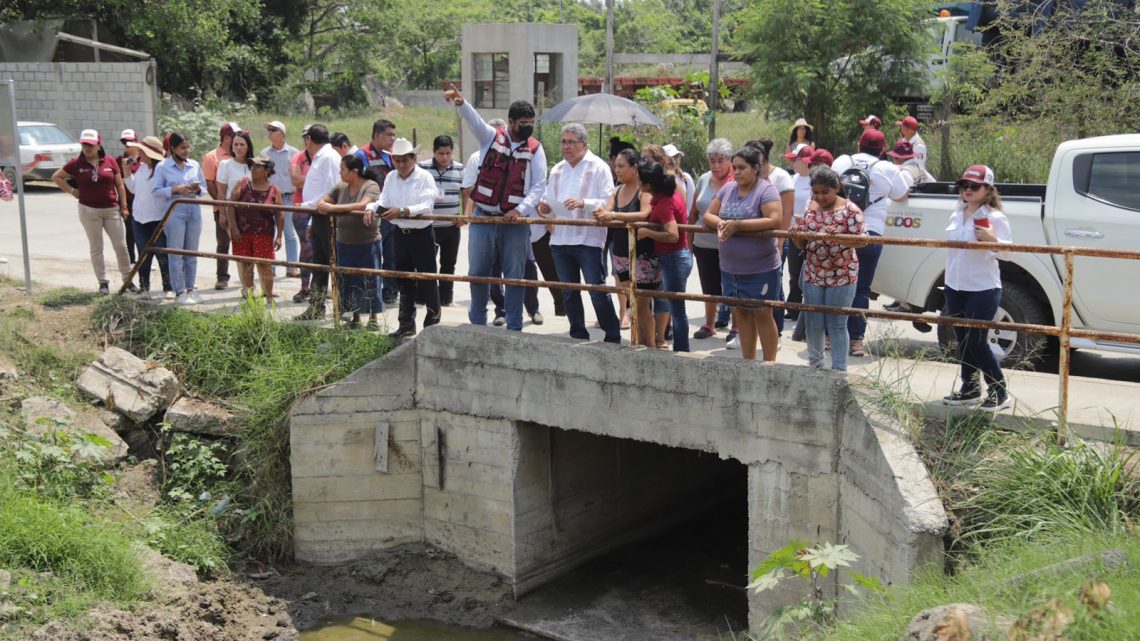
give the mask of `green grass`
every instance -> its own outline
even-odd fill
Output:
[[[67,306],[80,305],[88,305],[96,301],[101,296],[98,292],[82,290],[70,287],[61,288],[49,290],[41,299],[41,304],[45,307],[51,309],[60,309]]]
[[[73,616],[100,600],[131,602],[144,598],[148,589],[138,559],[122,526],[95,515],[83,503],[71,502],[66,504],[46,499],[31,491],[17,487],[10,481],[12,469],[0,466],[0,507],[0,567],[13,570],[16,578],[8,592],[13,603],[24,610],[21,617],[33,621],[43,621],[62,616]]]
[[[317,387],[336,381],[389,351],[389,340],[362,332],[324,330],[276,322],[260,302],[245,302],[240,313],[228,316],[199,314],[170,307],[159,308],[125,300],[111,300],[100,307],[95,314],[96,324],[106,327],[114,317],[127,328],[123,346],[174,369],[185,386],[199,395],[225,398],[237,408],[242,423],[240,467],[234,471],[237,509],[228,511],[227,534],[241,550],[262,558],[284,558],[292,554],[288,416],[291,405]]]
[[[76,394],[72,382],[78,374],[96,355],[83,348],[66,349],[55,345],[39,343],[30,336],[37,320],[35,313],[25,308],[16,308],[0,314],[0,353],[8,356],[19,371],[24,383],[38,388],[60,398],[75,398]]]
[[[1066,629],[1064,638],[1070,641],[1093,641],[1137,639],[1140,634],[1140,574],[1133,569],[1140,560],[1140,540],[1133,535],[1076,535],[1040,541],[1036,543],[995,546],[987,549],[976,562],[958,572],[954,577],[923,575],[907,586],[893,588],[886,600],[873,599],[859,607],[849,619],[839,623],[836,628],[805,637],[817,641],[898,641],[913,615],[927,608],[956,603],[971,603],[985,606],[992,615],[1002,614],[1016,619],[1056,598],[1073,612],[1075,621]],[[1092,616],[1078,598],[1081,587],[1093,577],[1105,582],[1113,590],[1109,607],[1100,617]],[[1062,561],[1097,553],[1119,547],[1129,557],[1129,566],[1112,568],[1096,563],[1032,573]]]

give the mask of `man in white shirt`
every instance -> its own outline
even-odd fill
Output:
[[[287,127],[280,121],[273,121],[264,123],[270,144],[259,153],[268,157],[274,162],[276,170],[270,178],[271,182],[278,186],[284,206],[292,204],[295,188],[290,176],[289,168],[293,157],[299,151],[286,142]],[[299,240],[292,219],[292,212],[285,212],[284,233],[286,258],[289,262],[297,262],[299,255]],[[300,277],[300,269],[288,268],[285,277]]]
[[[406,138],[396,138],[391,151],[396,171],[388,173],[378,202],[368,207],[394,225],[396,271],[437,274],[434,232],[431,221],[416,218],[432,212],[438,192],[435,180],[428,171],[417,165],[415,148]],[[440,322],[440,303],[438,283],[433,280],[416,280],[404,278],[398,280],[399,292],[398,328],[388,336],[402,339],[416,334],[415,305],[417,290],[424,297],[426,310],[424,328]]]
[[[889,199],[901,199],[908,193],[909,188],[900,171],[892,162],[881,160],[886,144],[885,134],[877,129],[866,129],[860,137],[857,155],[842,155],[833,162],[832,169],[841,176],[849,169],[856,166],[866,171],[870,180],[868,203],[863,213],[868,235],[881,237],[885,232]],[[881,244],[870,244],[856,250],[859,263],[859,275],[852,307],[868,309],[871,283],[883,248]],[[850,355],[856,357],[865,356],[864,338],[866,329],[866,319],[862,316],[851,316],[847,319],[850,338]],[[840,345],[832,349],[842,349]]]
[[[581,124],[571,123],[562,127],[560,142],[563,158],[551,171],[542,200],[536,208],[541,216],[593,220],[593,211],[604,207],[615,188],[608,163],[590,152],[587,145],[587,132]],[[602,257],[608,229],[603,227],[585,227],[556,225],[551,234],[550,245],[560,281],[574,283],[603,284]],[[605,331],[605,342],[620,343],[620,324],[611,298],[607,293],[589,292],[598,322]],[[570,337],[589,340],[580,291],[564,289],[562,295],[570,326]]]
[[[314,208],[339,183],[341,155],[329,145],[329,132],[323,124],[312,124],[302,137],[306,149],[312,157],[312,163],[306,176],[302,191],[304,201],[298,205],[305,208]],[[330,265],[330,242],[332,226],[331,217],[320,214],[313,214],[308,232],[313,251],[312,263]],[[325,318],[325,302],[329,280],[328,271],[314,271],[312,279],[310,305],[296,320],[316,320]]]
[[[546,157],[541,145],[532,135],[536,118],[533,106],[526,101],[516,101],[508,108],[508,128],[497,130],[484,122],[472,105],[466,101],[453,85],[444,95],[445,99],[453,103],[466,126],[479,143],[482,160],[478,177],[471,196],[476,204],[474,216],[501,216],[505,219],[537,216],[536,206],[544,191],[546,180]],[[496,256],[500,258],[504,277],[515,279],[524,279],[530,235],[529,225],[495,224],[474,224],[469,234],[469,273],[473,276],[491,276]],[[506,325],[509,330],[522,331],[524,288],[508,285],[505,289]],[[487,285],[472,283],[469,322],[479,325],[486,325]]]
[[[895,123],[899,128],[901,139],[910,143],[915,155],[914,160],[924,172],[926,172],[927,148],[923,139],[918,133],[920,126],[919,120],[912,116],[909,116]]]

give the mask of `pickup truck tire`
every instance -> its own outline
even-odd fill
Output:
[[[1045,363],[1048,352],[1049,341],[1047,336],[1024,332],[1010,332],[1006,330],[989,330],[988,343],[998,357],[1003,368],[1012,369],[1037,369]],[[1049,315],[1043,304],[1034,297],[1026,287],[1018,283],[1005,281],[1003,286],[1001,303],[994,320],[1030,324],[1050,324]],[[952,326],[938,325],[938,341],[945,355],[955,358],[956,342]]]

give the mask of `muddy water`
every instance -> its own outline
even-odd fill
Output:
[[[364,617],[357,617],[352,619],[333,622],[311,631],[300,633],[300,641],[515,641],[537,638],[527,634],[499,628],[479,630],[466,628],[428,621],[396,621],[387,623]]]

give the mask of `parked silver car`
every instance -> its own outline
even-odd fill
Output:
[[[81,146],[70,134],[55,124],[43,122],[19,121],[18,128],[21,164],[23,168],[24,180],[34,180],[49,181],[56,170],[81,153]],[[3,171],[10,180],[14,178],[14,168],[4,166]]]

